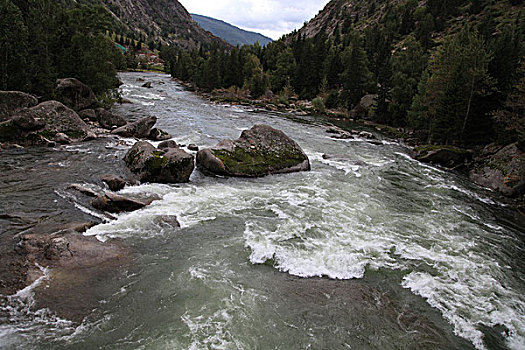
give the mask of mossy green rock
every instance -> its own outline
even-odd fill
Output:
[[[129,150],[124,159],[125,163],[138,180],[142,182],[167,183],[179,183],[188,182],[191,174],[194,168],[194,157],[179,148],[170,148],[166,150],[161,150],[156,148],[148,142],[143,141],[139,141]]]
[[[230,140],[224,140],[214,147],[202,150],[197,153],[197,165],[206,172],[220,175],[246,177],[260,177],[266,175],[310,170],[309,159],[298,144],[281,131],[265,125],[255,125],[252,129],[243,131],[240,138],[234,141]]]
[[[491,149],[492,145],[487,146],[480,158],[476,159],[476,163],[469,176],[472,181],[480,185],[500,192],[504,195],[511,197],[517,197],[525,194],[525,153],[514,143],[496,151]]]

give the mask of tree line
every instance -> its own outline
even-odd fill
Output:
[[[208,50],[201,49],[190,52],[164,46],[162,54],[167,63],[167,69],[175,77],[185,81],[191,81],[204,90],[237,87],[249,90],[251,97],[258,98],[270,90],[284,101],[294,92],[299,98],[320,100],[328,108],[340,108],[358,112],[362,96],[374,94],[375,102],[367,117],[379,123],[416,130],[419,138],[430,143],[469,145],[497,141],[507,142],[524,139],[523,86],[524,24],[520,13],[512,19],[501,18],[502,14],[494,9],[497,3],[487,0],[428,0],[425,7],[419,7],[417,0],[409,0],[395,5],[387,3],[380,20],[363,26],[363,19],[358,16],[343,18],[329,37],[324,27],[313,39],[294,33],[264,47],[254,45],[225,50],[215,46]],[[449,19],[460,14],[473,20],[451,27]],[[372,0],[368,13],[373,13],[377,4]]]
[[[53,98],[53,88],[57,78],[74,77],[88,85],[99,95],[118,85],[117,70],[125,68],[125,59],[120,50],[116,48],[113,41],[105,34],[111,26],[111,16],[102,6],[86,5],[76,5],[64,6],[52,0],[0,0],[0,80],[0,88],[4,90],[19,90],[33,93],[46,99]]]

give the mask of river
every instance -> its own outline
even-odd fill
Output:
[[[359,140],[334,140],[326,133],[320,117],[261,112],[242,107],[210,104],[161,74],[122,73],[122,96],[134,102],[114,108],[131,119],[153,114],[159,118],[157,126],[171,133],[178,143],[211,146],[225,138],[237,138],[243,130],[261,122],[281,130],[298,142],[310,158],[312,171],[253,179],[208,177],[195,170],[188,184],[171,185],[147,184],[125,188],[121,193],[162,198],[143,210],[119,215],[116,221],[105,221],[85,232],[103,241],[117,237],[132,250],[132,263],[117,276],[97,285],[98,304],[80,324],[58,317],[51,312],[33,307],[33,292],[51,281],[43,280],[9,298],[0,311],[0,348],[57,349],[502,349],[525,349],[525,288],[524,219],[461,176],[410,159],[406,146],[384,139],[381,145]],[[59,221],[105,215],[89,209],[65,189],[70,182],[91,183],[103,172],[119,172],[121,161],[132,140],[103,139],[58,149],[13,150],[0,154],[1,177],[0,199],[5,205],[0,221],[4,237],[22,231],[27,221],[45,218]],[[163,215],[177,215],[181,229],[162,224]],[[324,160],[324,153],[349,155],[353,160]],[[138,78],[153,82],[152,89],[142,88]]]

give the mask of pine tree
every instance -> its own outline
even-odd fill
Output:
[[[369,66],[367,57],[363,47],[362,40],[358,34],[352,34],[351,44],[342,52],[342,61],[344,68],[342,75],[343,90],[342,95],[343,102],[349,110],[353,109],[371,86],[372,77],[368,67]]]
[[[24,23],[21,11],[11,0],[5,0],[0,2],[0,16],[1,20],[0,25],[0,88],[4,90],[23,90],[27,88],[27,84],[25,71],[25,67],[27,56],[27,47],[28,43],[27,32],[27,28]]]
[[[472,105],[475,97],[486,93],[492,82],[488,74],[488,63],[491,56],[484,50],[484,43],[476,32],[465,26],[460,33],[452,37],[448,37],[440,48],[435,52],[430,65],[430,75],[426,83],[425,96],[419,96],[418,100],[425,108],[425,118],[429,119],[429,140],[447,143],[462,141],[466,142],[466,131],[471,114]]]

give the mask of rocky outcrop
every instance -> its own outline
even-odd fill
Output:
[[[456,168],[465,165],[464,163],[472,158],[472,151],[450,146],[442,146],[428,145],[424,146],[416,147],[415,151],[416,151],[415,159],[422,162],[438,165],[448,168]]]
[[[113,134],[125,137],[148,138],[150,134],[151,130],[155,124],[157,120],[157,118],[153,116],[149,116],[136,121],[125,125],[118,128],[112,131],[112,135]]]
[[[125,187],[126,183],[124,179],[119,176],[110,174],[106,174],[106,175],[101,176],[101,180],[108,185],[108,188],[112,191],[119,191]]]
[[[0,91],[0,121],[4,121],[8,119],[12,115],[21,110],[24,109],[36,106],[38,103],[38,99],[32,95],[23,92],[15,91]]]
[[[57,79],[55,91],[58,97],[58,100],[76,111],[79,111],[91,107],[97,103],[96,97],[91,88],[74,78],[67,78],[63,79]]]
[[[170,134],[163,130],[156,128],[151,129],[151,130],[148,138],[153,141],[163,141],[168,140],[172,137]]]
[[[139,141],[129,150],[124,159],[125,163],[138,180],[142,182],[173,183],[179,183],[188,182],[191,174],[194,168],[194,157],[179,148],[158,149],[149,143],[144,141]]]
[[[0,142],[17,142],[26,145],[44,144],[55,138],[57,134],[65,134],[71,140],[80,140],[89,137],[93,134],[88,126],[75,112],[59,102],[55,101],[47,101],[28,109],[22,110],[18,112],[8,120],[0,123]]]
[[[99,196],[92,201],[91,204],[94,208],[111,213],[129,212],[137,210],[143,208],[148,205],[151,204],[152,200],[145,201],[141,201],[112,193],[107,192],[104,194]]]
[[[99,108],[95,110],[97,120],[101,127],[107,129],[111,130],[116,128],[121,127],[127,124],[127,120],[123,117],[112,113],[103,108]]]
[[[504,196],[517,197],[525,194],[525,153],[515,143],[504,147],[496,147],[492,145],[487,146],[481,154],[475,161],[473,168],[470,172],[469,176],[472,181],[484,187],[501,192]]]
[[[234,141],[230,140],[224,140],[214,147],[201,150],[197,153],[197,165],[206,172],[221,175],[247,177],[258,177],[266,175],[310,170],[309,159],[298,144],[281,131],[277,130],[266,125],[255,125],[252,129],[243,131],[240,138]]]

